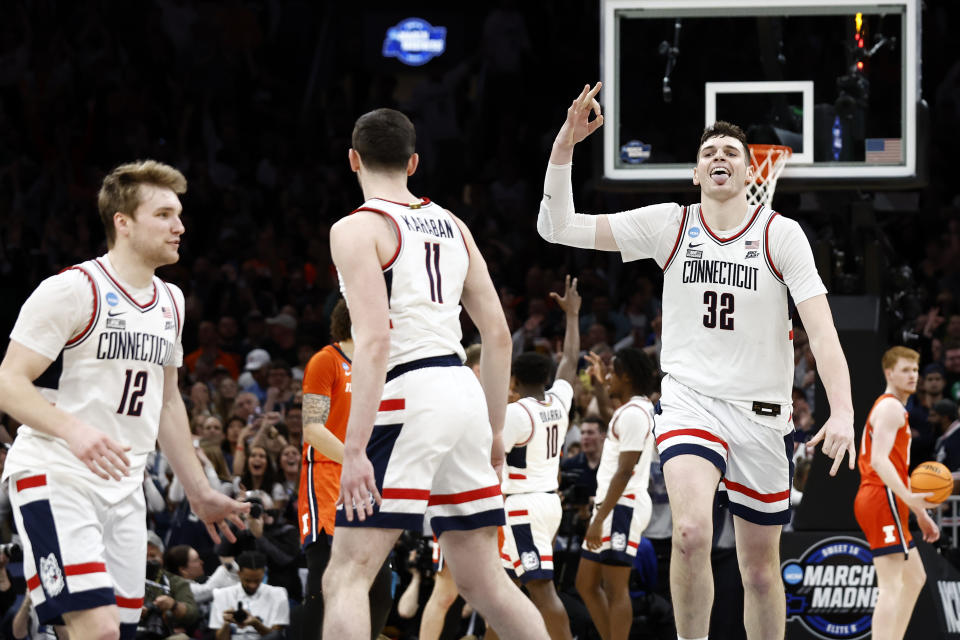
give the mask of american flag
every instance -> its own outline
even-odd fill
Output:
[[[161,307],[162,311],[163,317],[168,319],[172,319],[172,314],[169,308],[165,307]]]
[[[867,163],[888,164],[896,164],[901,162],[902,158],[902,140],[898,138],[867,138],[865,141],[865,160]]]
[[[760,240],[747,240],[744,244],[744,248],[748,250],[759,250],[760,246]]]

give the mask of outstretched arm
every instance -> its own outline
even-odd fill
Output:
[[[550,292],[550,296],[556,301],[565,314],[566,325],[562,356],[555,376],[573,385],[577,372],[576,368],[580,349],[579,318],[579,312],[581,305],[581,297],[577,289],[577,278],[573,278],[568,274],[565,279],[565,289],[562,297],[555,292]]]
[[[830,416],[818,433],[811,439],[807,446],[811,451],[819,442],[823,441],[822,451],[834,461],[829,475],[835,476],[846,452],[850,469],[854,469],[856,452],[854,440],[853,413],[849,372],[825,294],[821,294],[800,302],[797,309],[808,335],[810,347],[817,362],[817,370],[823,382],[830,407]]]
[[[595,216],[575,213],[571,181],[573,149],[580,142],[602,126],[603,118],[596,96],[603,84],[599,82],[592,88],[587,84],[568,109],[566,119],[554,142],[545,179],[543,198],[541,202],[537,225],[538,232],[546,241],[575,247],[615,251],[619,250],[615,241],[606,215]],[[589,118],[592,111],[595,117],[591,122]]]

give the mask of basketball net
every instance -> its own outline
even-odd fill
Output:
[[[751,163],[754,170],[755,181],[747,185],[747,201],[752,208],[761,203],[770,208],[778,179],[786,165],[786,161],[792,154],[792,149],[788,146],[764,144],[750,144],[751,158]]]

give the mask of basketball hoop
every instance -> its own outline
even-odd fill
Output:
[[[755,181],[747,185],[747,202],[752,206],[762,204],[770,208],[772,201],[777,181],[786,164],[786,160],[792,155],[792,149],[788,146],[764,144],[750,144],[751,162],[755,175]]]

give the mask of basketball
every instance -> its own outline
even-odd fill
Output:
[[[949,469],[942,463],[931,461],[922,463],[915,468],[910,477],[911,483],[911,491],[918,493],[926,493],[931,492],[934,494],[926,498],[929,503],[940,504],[952,494],[954,482]]]

